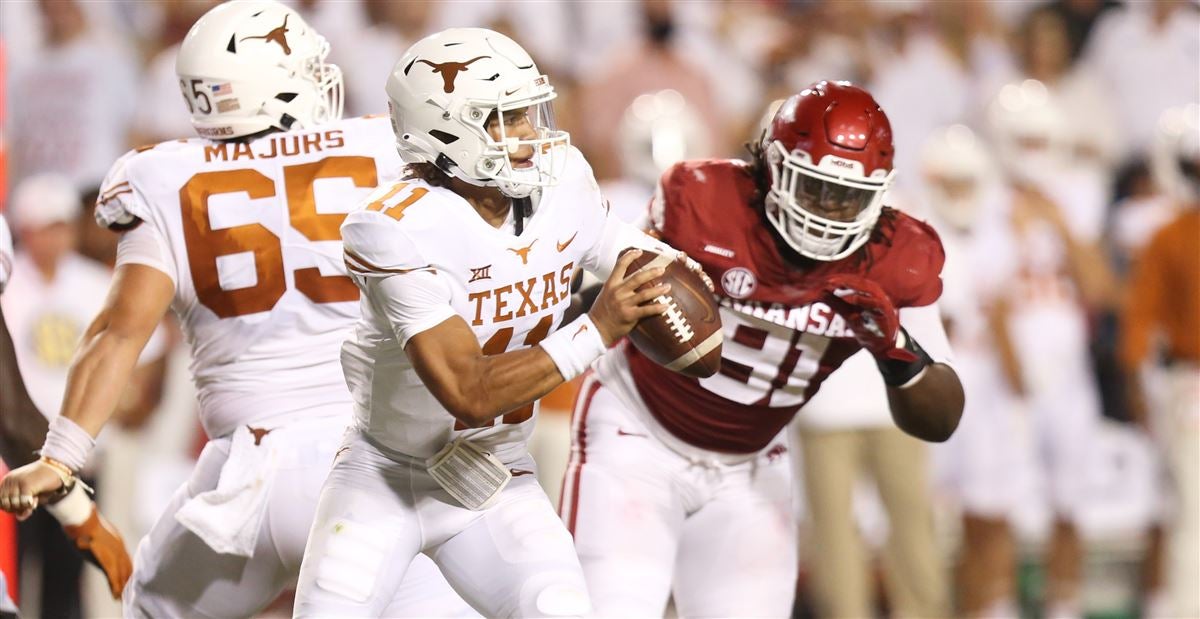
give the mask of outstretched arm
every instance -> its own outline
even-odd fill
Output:
[[[964,391],[956,373],[949,365],[942,363],[933,363],[926,366],[911,384],[899,386],[889,385],[887,389],[889,403],[894,421],[900,429],[913,436],[929,442],[943,442],[951,436],[960,421],[965,402]]]
[[[117,271],[104,306],[86,331],[69,372],[61,415],[73,421],[95,438],[113,414],[126,386],[131,378],[141,351],[169,308],[174,292],[174,284],[169,276],[156,269],[138,264],[120,266]]]
[[[890,351],[877,358],[877,363],[885,381],[893,420],[906,433],[926,441],[940,442],[949,438],[959,423],[965,402],[964,392],[956,372],[947,362],[950,356],[950,347],[938,306],[934,305],[902,309],[897,313],[902,327],[896,341],[897,348],[911,355],[910,360],[896,359],[897,355]]]
[[[905,328],[901,328],[901,317],[884,291],[874,282],[856,276],[838,275],[827,279],[826,290],[830,295],[827,299],[835,311],[847,321],[860,344],[871,352],[886,384],[893,419],[899,428],[917,438],[931,442],[943,442],[951,436],[960,421],[965,401],[963,390],[956,373],[948,364],[934,359],[920,344],[918,336],[940,354],[939,358],[948,358],[949,348],[943,326],[936,306],[905,308]]]
[[[48,425],[45,417],[37,408],[27,392],[19,371],[14,345],[3,315],[0,310],[0,458],[11,467],[19,467],[35,460],[35,450],[42,445]]]
[[[48,426],[45,418],[32,402],[21,378],[10,333],[0,310],[0,423],[0,456],[9,464],[23,469],[41,464],[34,461],[35,451],[44,441]],[[84,488],[77,484],[60,500],[48,506],[48,510],[62,525],[65,532],[85,558],[104,571],[114,599],[119,599],[125,584],[132,572],[132,564],[121,535],[100,513],[97,507],[84,492]]]
[[[61,414],[51,425],[41,459],[10,472],[0,484],[0,508],[25,518],[44,499],[67,484],[83,465],[97,435],[112,415],[131,376],[141,350],[168,308],[174,292],[174,285],[169,276],[156,269],[138,264],[128,264],[118,268],[103,308],[87,329],[69,371]]]

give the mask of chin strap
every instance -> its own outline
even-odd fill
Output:
[[[532,208],[532,202],[530,197],[524,197],[522,198],[514,198],[512,201],[515,235],[520,236],[523,231],[525,218],[529,216]]]

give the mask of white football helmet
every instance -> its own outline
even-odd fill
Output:
[[[1185,203],[1194,203],[1200,200],[1200,104],[1194,104],[1168,109],[1160,117],[1150,159],[1152,173],[1159,188],[1175,200]]]
[[[566,159],[569,135],[555,126],[551,102],[557,96],[547,77],[539,72],[530,56],[517,43],[502,34],[482,28],[455,28],[440,32],[416,42],[396,64],[386,86],[398,151],[406,163],[432,163],[445,173],[477,186],[495,186],[507,196],[519,198],[530,196],[535,189],[556,184]],[[528,139],[506,136],[505,129],[527,117],[537,136]],[[509,157],[526,146],[532,147],[533,156],[528,167],[515,167]],[[492,138],[485,126],[492,117],[499,127],[499,139]]]
[[[201,136],[213,139],[225,139],[253,134],[272,128],[284,130],[312,127],[341,118],[343,100],[342,75],[338,66],[324,62],[329,52],[329,43],[307,24],[297,12],[273,0],[233,0],[211,9],[194,24],[181,44],[176,63],[176,72],[196,130]]]
[[[1068,166],[1071,159],[1071,148],[1065,114],[1045,85],[1036,80],[1029,79],[1018,83],[1012,83],[1003,87],[988,108],[988,128],[1000,163],[1016,181],[1033,182],[1048,179]]]
[[[923,144],[920,153],[920,168],[930,206],[941,220],[959,230],[970,230],[978,219],[986,188],[993,180],[993,165],[986,149],[971,129],[963,125],[954,125],[935,130]]]

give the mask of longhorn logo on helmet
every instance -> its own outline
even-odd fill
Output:
[[[486,58],[490,58],[490,56],[479,56],[464,62],[458,62],[452,61],[440,63],[435,63],[421,58],[417,62],[425,64],[432,67],[434,73],[442,75],[443,81],[443,88],[445,93],[453,93],[455,89],[455,82],[457,77],[460,72],[468,70],[469,65],[479,60]]]

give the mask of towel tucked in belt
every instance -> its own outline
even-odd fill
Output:
[[[277,458],[269,433],[252,431],[248,426],[242,426],[233,432],[229,455],[222,468],[216,488],[196,495],[180,508],[175,516],[178,521],[202,539],[218,553],[249,557],[253,554],[266,509]]]

